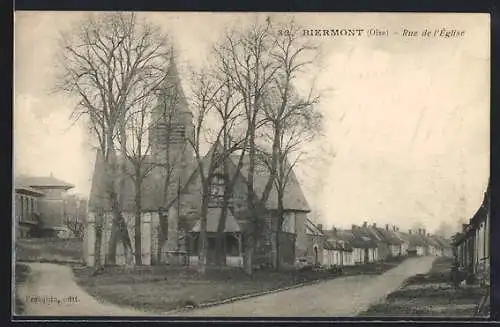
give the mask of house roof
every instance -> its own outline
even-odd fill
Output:
[[[406,234],[408,235],[409,243],[410,247],[421,246],[427,246],[427,245],[426,241],[422,238],[422,235],[415,233],[411,233],[413,234]]]
[[[358,226],[357,226],[352,229],[351,230],[352,235],[353,235],[351,240],[349,241],[352,246],[356,248],[377,248],[377,243],[374,239],[374,236],[370,235],[370,233],[362,228]]]
[[[451,242],[443,237],[436,235],[434,235],[430,237],[433,238],[435,242],[436,242],[443,248],[447,248],[451,247]]]
[[[332,250],[345,251],[349,251],[345,249],[344,248],[340,242],[333,240],[328,239],[330,240],[326,240],[323,244],[323,248],[327,250]],[[352,252],[352,249],[351,250]]]
[[[438,242],[436,240],[433,236],[423,235],[422,236],[427,244],[436,247],[441,247],[441,244]]]
[[[393,231],[389,229],[381,228],[377,227],[376,230],[388,244],[395,245],[399,245],[405,242]]]
[[[306,218],[305,222],[306,230],[306,234],[318,235],[320,236],[324,235],[324,232],[319,229],[310,219]]]
[[[481,205],[470,220],[470,224],[475,225],[473,226],[477,228],[480,222],[484,221],[486,218],[489,211],[490,201],[490,194],[491,190],[490,183],[489,181],[488,184],[486,191],[484,193],[483,199]]]
[[[220,220],[222,208],[209,208],[207,215],[207,232],[217,232],[218,225]],[[240,232],[241,228],[233,214],[232,215],[231,210],[227,210],[227,214],[226,219],[224,232]],[[198,220],[192,229],[193,232],[199,232],[201,229],[201,222],[202,221]]]
[[[45,193],[43,191],[27,186],[19,185],[15,185],[15,189],[16,193],[26,193],[32,195],[39,196],[43,196]]]
[[[349,237],[346,237],[346,235],[340,235],[344,232],[338,229],[333,229],[335,230],[326,231],[325,234],[327,238],[327,241],[329,244],[326,249],[339,250],[345,251],[347,252],[351,252],[354,250],[353,249],[349,241]]]
[[[27,186],[33,188],[58,188],[66,190],[73,188],[75,186],[62,180],[58,179],[51,175],[49,176],[20,176],[15,179],[15,184],[19,186]]]

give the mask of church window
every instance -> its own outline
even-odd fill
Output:
[[[224,194],[225,185],[225,181],[223,177],[218,175],[214,177],[210,186],[210,192],[211,202],[214,204],[220,205],[222,202]]]

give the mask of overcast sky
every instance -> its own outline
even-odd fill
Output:
[[[303,165],[298,171],[307,198],[326,226],[347,227],[364,221],[395,224],[406,230],[419,220],[432,231],[443,220],[455,225],[464,216],[471,216],[480,204],[489,174],[489,107],[490,77],[489,16],[481,14],[375,14],[308,13],[295,15],[295,20],[306,28],[317,29],[354,28],[388,30],[390,35],[385,37],[310,37],[321,44],[323,58],[317,84],[318,89],[329,90],[318,107],[326,116],[326,135],[321,152],[336,151],[336,158],[321,171],[312,165]],[[75,192],[89,194],[94,157],[86,131],[80,124],[70,125],[71,101],[49,92],[54,80],[54,56],[57,50],[57,34],[85,15],[77,12],[15,12],[14,162],[15,174],[53,175],[76,185]],[[160,25],[172,36],[179,53],[179,70],[185,74],[188,65],[198,65],[226,26],[248,22],[255,14],[214,13],[146,13],[147,18]],[[466,31],[463,37],[449,38],[411,38],[400,35],[404,28],[417,31],[446,28]]]

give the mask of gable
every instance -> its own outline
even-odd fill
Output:
[[[293,169],[290,173],[285,189],[283,204],[284,210],[289,210],[309,212],[310,208],[308,203],[303,193],[302,189]],[[270,176],[270,170],[261,162],[257,161],[254,177],[254,189],[255,195],[259,198],[261,197]],[[276,210],[278,207],[278,195],[276,189],[273,185],[266,204],[266,209]],[[240,175],[245,182],[248,175],[249,165],[249,160],[248,156],[244,156],[240,171]],[[231,158],[233,172],[237,169],[238,164],[240,157],[239,155],[232,155]]]

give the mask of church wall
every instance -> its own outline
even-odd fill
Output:
[[[141,253],[143,265],[152,265],[152,257],[155,253],[155,247],[157,244],[155,234],[157,230],[158,218],[158,214],[151,212],[142,213],[141,226]],[[96,215],[96,212],[89,212],[84,237],[84,260],[88,266],[95,266]],[[112,213],[104,213],[104,221],[102,229],[101,258],[101,264],[105,264],[105,258],[109,251],[109,240],[111,235],[112,217]],[[123,213],[132,246],[132,251],[135,251],[135,217],[134,213],[128,212]],[[122,265],[126,264],[125,252],[123,246],[120,242],[117,247],[116,256],[116,265]],[[135,262],[135,257],[132,258]]]

